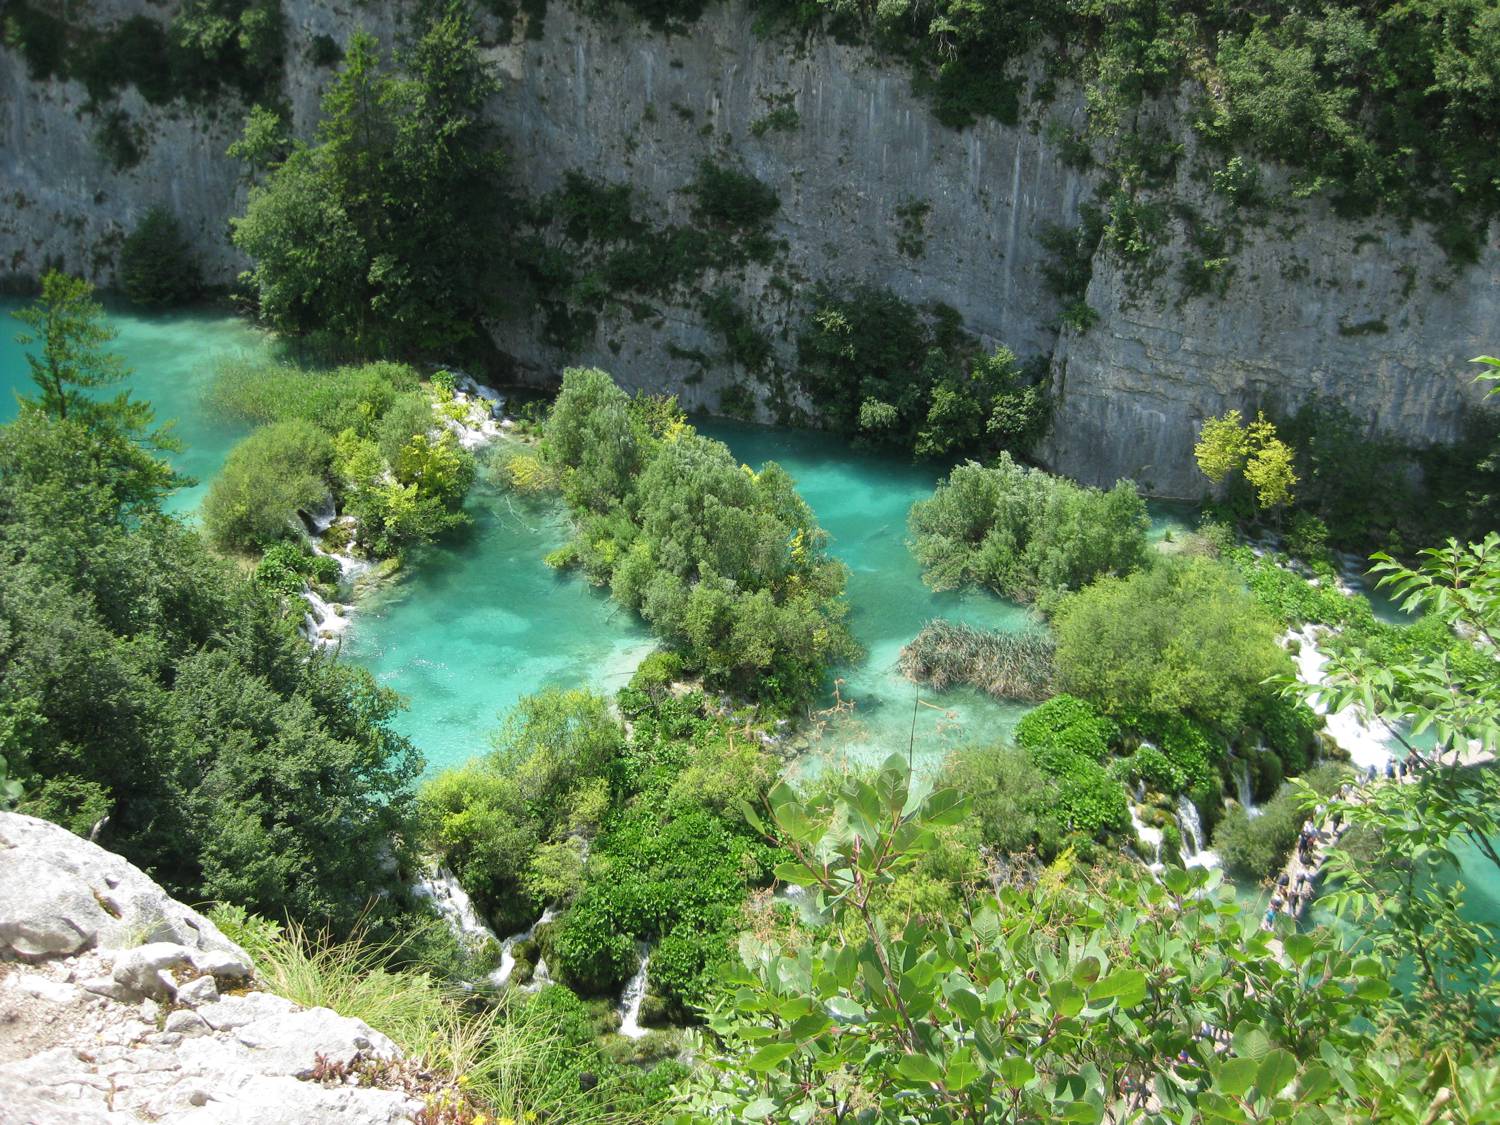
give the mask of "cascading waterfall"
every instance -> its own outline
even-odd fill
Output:
[[[644,1037],[649,1032],[639,1024],[639,1014],[647,988],[650,954],[648,944],[641,942],[636,945],[640,958],[639,967],[625,987],[618,1010],[621,1018],[619,1033],[634,1040]]]
[[[1205,848],[1201,819],[1196,807],[1185,793],[1179,797],[1177,809],[1177,821],[1182,841],[1182,855],[1185,866],[1217,866],[1219,859],[1217,854]]]
[[[1138,840],[1144,849],[1145,853],[1149,855],[1148,866],[1152,871],[1159,871],[1163,866],[1161,859],[1161,851],[1163,839],[1163,833],[1161,829],[1149,826],[1141,820],[1138,807],[1133,804],[1130,809],[1130,817]]]
[[[1249,817],[1259,816],[1263,810],[1254,804],[1249,763],[1245,761],[1240,761],[1235,771],[1235,778],[1237,789],[1237,799],[1239,803]]]
[[[556,907],[548,906],[542,914],[527,930],[504,939],[501,945],[501,962],[489,978],[492,985],[499,987],[507,983],[515,968],[514,947],[519,943],[532,940],[539,927],[552,921],[557,915]],[[545,962],[538,962],[536,974],[543,974]]]
[[[487,941],[498,941],[496,935],[479,917],[469,897],[450,870],[441,866],[434,872],[421,874],[412,886],[414,893],[431,901],[438,912],[461,938],[477,944]]]
[[[326,601],[311,588],[305,590],[303,595],[308,604],[309,610],[304,616],[304,628],[309,641],[316,647],[330,647],[338,644],[352,621],[342,605]]]

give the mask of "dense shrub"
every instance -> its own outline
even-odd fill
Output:
[[[258,429],[232,449],[219,476],[215,478],[204,501],[202,513],[205,528],[215,544],[231,550],[258,550],[297,532],[297,512],[318,510],[328,501],[332,486],[333,443],[326,433],[307,422],[291,420]]]
[[[1268,678],[1289,670],[1288,659],[1277,643],[1278,625],[1240,584],[1237,574],[1220,563],[1201,559],[1162,559],[1148,569],[1125,578],[1106,578],[1062,601],[1056,616],[1058,680],[1063,689],[1091,700],[1107,713],[1148,712],[1179,713],[1229,734],[1237,733],[1248,717],[1251,705],[1268,690],[1263,685]]]
[[[1097,762],[1101,761],[1109,754],[1111,743],[1119,736],[1115,724],[1084,700],[1065,694],[1054,697],[1027,713],[1016,726],[1017,743],[1027,749],[1055,746]]]
[[[976,842],[1001,854],[1018,854],[1034,848],[1044,860],[1052,859],[1060,849],[1068,828],[1058,809],[1057,783],[1037,766],[1026,751],[1016,747],[999,745],[958,750],[944,764],[940,783],[955,788],[972,802],[972,819],[968,822],[977,836]]]
[[[382,419],[401,399],[403,416],[410,411],[408,396],[417,391],[421,380],[415,368],[399,363],[378,362],[319,370],[237,357],[221,363],[209,392],[210,405],[238,418],[261,423],[298,419],[312,423],[332,436],[351,428],[362,436],[374,436]]]
[[[703,221],[746,230],[752,230],[764,226],[779,209],[780,202],[775,190],[748,173],[716,164],[710,161],[704,161],[700,164],[696,180],[685,190],[696,199],[696,212]]]
[[[722,443],[704,439],[687,426],[671,400],[629,399],[601,370],[568,370],[544,434],[543,453],[561,472],[563,492],[575,514],[576,529],[571,556],[597,584],[608,582],[617,601],[642,615],[669,647],[712,683],[786,707],[820,689],[825,667],[850,656],[854,647],[842,622],[843,567],[826,556],[826,537],[784,470],[769,462],[758,472],[746,471]]]
[[[936,589],[950,589],[973,583],[988,586],[1017,600],[1030,601],[1074,590],[1102,575],[1129,573],[1144,562],[1148,521],[1144,503],[1133,485],[1122,481],[1108,492],[1079,486],[1065,479],[1018,465],[1003,453],[991,468],[970,462],[955,468],[930,499],[914,503],[910,516],[914,553],[923,567],[925,581]]]
[[[169,306],[187,303],[201,294],[203,285],[195,255],[174,216],[163,208],[158,207],[150,210],[121,245],[118,273],[121,288],[129,299],[136,303],[151,306]]]

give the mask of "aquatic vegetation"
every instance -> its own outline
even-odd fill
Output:
[[[965,624],[939,620],[931,622],[901,652],[901,670],[905,675],[940,692],[954,684],[969,684],[999,698],[1038,700],[1047,698],[1052,692],[1054,643],[1049,633],[1035,629],[1017,633],[983,630]]]

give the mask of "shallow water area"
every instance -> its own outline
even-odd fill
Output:
[[[120,333],[109,349],[123,356],[133,373],[127,381],[100,392],[108,396],[127,388],[134,399],[152,402],[158,423],[175,419],[174,432],[186,448],[168,458],[177,469],[199,482],[170,496],[163,505],[168,511],[187,515],[196,510],[213,476],[219,472],[231,447],[250,430],[249,425],[214,412],[203,401],[220,361],[239,354],[264,352],[270,347],[267,335],[242,318],[215,310],[195,310],[145,314],[126,305],[108,304],[108,322]],[[30,303],[22,298],[4,297],[0,299],[0,422],[8,422],[19,412],[15,392],[30,395],[35,390],[24,354],[14,337],[26,328],[9,314]]]

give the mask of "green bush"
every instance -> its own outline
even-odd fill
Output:
[[[349,429],[363,436],[373,436],[385,415],[400,403],[403,416],[411,416],[411,397],[420,390],[420,376],[414,368],[401,363],[377,362],[318,370],[239,357],[221,362],[208,395],[210,405],[232,416],[261,423],[298,419],[313,423],[333,437]]]
[[[1175,796],[1187,788],[1187,777],[1184,771],[1157,748],[1148,744],[1142,744],[1129,757],[1118,760],[1118,768],[1113,763],[1110,770],[1112,774],[1118,773],[1122,781],[1132,785],[1142,781],[1150,788],[1170,796]]]
[[[231,550],[255,550],[298,532],[297,512],[317,510],[327,502],[332,482],[333,443],[325,433],[305,421],[286,421],[259,428],[232,449],[219,476],[213,482],[203,504],[202,516],[207,533],[219,547]]]
[[[910,450],[923,457],[946,458],[958,454],[983,455],[1001,450],[1025,453],[1045,432],[1051,408],[1036,364],[1022,364],[1007,347],[987,351],[962,328],[957,312],[941,305],[919,310],[887,290],[861,286],[845,292],[819,286],[812,294],[813,309],[798,337],[799,376],[823,423],[873,445]]]
[[[696,211],[699,217],[707,222],[742,230],[754,230],[767,224],[781,206],[776,191],[750,174],[705,160],[700,164],[696,180],[685,190],[696,199]]]
[[[1124,833],[1130,829],[1129,807],[1125,792],[1117,780],[1094,758],[1070,748],[1064,739],[1027,748],[1029,755],[1038,768],[1056,781],[1056,816],[1068,830],[1090,837]]]
[[[1108,492],[1082,487],[1064,479],[1018,465],[1003,452],[991,468],[970,462],[955,468],[930,499],[914,503],[909,517],[914,552],[923,569],[925,581],[936,590],[953,589],[972,583],[988,586],[1018,601],[1032,601],[1075,590],[1102,575],[1129,573],[1145,561],[1148,520],[1144,503],[1133,485],[1122,481]]]
[[[1111,744],[1118,736],[1116,725],[1086,701],[1066,694],[1054,697],[1027,713],[1018,723],[1015,734],[1017,744],[1027,749],[1057,747],[1100,763],[1108,756]]]
[[[1068,829],[1059,813],[1056,782],[1039,768],[1024,749],[1002,745],[959,749],[944,764],[940,783],[960,791],[972,802],[972,825],[980,843],[1000,854],[1019,854],[1033,848],[1048,862],[1059,852]]]
[[[855,648],[842,622],[845,569],[826,554],[826,538],[786,472],[773,462],[747,474],[724,444],[700,437],[685,423],[673,400],[629,399],[602,371],[570,369],[547,424],[542,453],[561,472],[563,491],[575,515],[575,557],[593,582],[610,584],[612,596],[651,624],[664,643],[708,682],[786,709],[821,689],[825,668],[851,655]]]
[[[1289,670],[1287,654],[1277,644],[1278,625],[1245,590],[1234,571],[1209,559],[1166,558],[1127,578],[1106,578],[1064,600],[1055,615],[1058,679],[1063,689],[1092,701],[1108,715],[1135,712],[1180,713],[1208,727],[1234,735],[1245,724],[1252,704],[1266,693],[1265,680]]]
[[[267,548],[255,570],[254,577],[258,585],[282,597],[293,597],[301,594],[305,580],[310,580],[316,583],[333,583],[339,578],[340,568],[337,561],[326,556],[314,555],[298,542],[280,541]]]
[[[1283,786],[1254,818],[1241,807],[1228,809],[1213,835],[1213,847],[1220,855],[1227,871],[1240,878],[1259,880],[1274,875],[1296,844],[1301,827],[1306,818],[1291,786]]]
[[[138,304],[161,307],[188,303],[200,295],[203,287],[201,275],[192,248],[173,215],[160,206],[151,209],[123,243],[120,252],[118,275],[121,288],[129,299]]]

